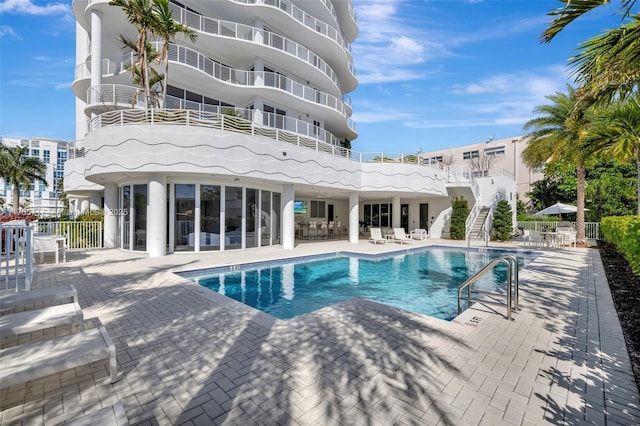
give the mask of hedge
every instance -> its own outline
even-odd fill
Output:
[[[603,237],[606,241],[615,245],[618,251],[622,253],[629,263],[634,273],[640,276],[640,216],[623,216],[621,217],[608,217],[602,218],[600,227]]]

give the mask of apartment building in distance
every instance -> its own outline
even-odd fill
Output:
[[[529,199],[526,194],[531,191],[533,183],[544,178],[543,168],[529,168],[522,160],[521,154],[528,144],[525,135],[495,140],[491,137],[486,142],[482,142],[437,150],[421,152],[419,156],[424,163],[435,165],[439,164],[449,166],[468,166],[476,176],[487,176],[499,174],[509,175],[514,179],[519,199],[526,203]]]
[[[45,176],[47,185],[42,181],[38,180],[32,181],[29,187],[20,190],[20,204],[28,211],[44,216],[56,216],[60,214],[64,206],[59,200],[56,190],[59,180],[64,177],[64,168],[67,160],[70,143],[65,141],[46,138],[40,138],[22,139],[1,137],[0,144],[10,147],[22,147],[27,148],[27,156],[38,158],[47,166]],[[4,179],[0,179],[0,197],[4,199],[4,207],[16,210],[20,207],[14,205],[12,185]]]
[[[494,185],[484,185],[470,173],[422,164],[412,155],[358,152],[342,147],[342,141],[353,141],[358,135],[349,95],[358,84],[350,46],[359,32],[351,0],[262,0],[171,1],[172,18],[194,30],[198,37],[194,43],[178,35],[169,47],[168,95],[164,103],[150,108],[140,88],[133,81],[129,65],[135,62],[135,53],[122,48],[121,35],[135,41],[137,32],[119,7],[110,5],[108,0],[74,0],[72,6],[76,21],[76,74],[71,88],[76,97],[76,143],[65,169],[65,190],[71,199],[84,200],[84,206],[105,208],[104,245],[159,256],[180,252],[214,252],[280,245],[285,250],[293,249],[300,238],[321,238],[342,233],[355,244],[369,227],[427,229],[432,236],[446,235],[453,197],[465,196],[474,212],[500,198],[515,201],[513,180],[505,176],[494,179]],[[161,40],[149,40],[155,49],[161,48]]]

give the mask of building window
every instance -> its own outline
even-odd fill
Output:
[[[39,157],[39,149],[31,149],[31,157]]]
[[[43,161],[45,164],[49,164],[50,162],[50,151],[48,150],[44,150],[43,153]]]
[[[310,204],[311,204],[311,217],[316,218],[324,218],[326,217],[325,208],[325,201],[314,201],[312,200]]]
[[[428,159],[428,164],[438,164],[443,163],[443,156],[436,156]]]
[[[499,146],[501,147],[496,147],[488,148],[484,150],[486,156],[491,157],[496,157],[505,156],[505,147],[503,146]]]
[[[463,159],[466,160],[472,159],[475,158],[479,158],[479,151],[477,150],[473,151],[468,151],[463,153]]]

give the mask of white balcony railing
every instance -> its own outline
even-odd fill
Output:
[[[424,163],[418,155],[397,153],[379,152],[368,153],[355,151],[339,146],[327,143],[317,138],[312,138],[286,130],[266,126],[241,117],[213,112],[184,109],[180,110],[162,109],[151,110],[135,109],[109,111],[101,114],[91,119],[89,125],[89,131],[95,131],[102,127],[134,125],[172,125],[193,126],[213,128],[228,131],[267,137],[279,142],[288,143],[338,157],[345,158],[362,163],[376,163],[418,165],[443,170],[436,172],[435,178],[467,185],[471,183],[470,174],[467,167],[456,168],[449,166],[444,171],[441,164],[431,165]]]
[[[333,40],[345,49],[351,57],[351,45],[344,40],[340,32],[333,27],[324,22],[317,19],[304,11],[287,0],[260,0],[260,3],[268,6],[272,6],[277,8],[288,14],[296,20],[311,29]],[[231,0],[239,3],[252,4],[258,3],[258,0]]]
[[[101,62],[101,70],[102,76],[110,75],[114,75],[120,71],[116,63],[108,59],[103,59]],[[83,63],[76,66],[75,71],[75,80],[77,80],[91,77],[90,61],[88,61]]]
[[[270,31],[243,24],[206,17],[191,11],[184,9],[172,3],[170,5],[172,10],[174,19],[181,23],[201,32],[209,34],[239,39],[254,42],[258,42],[262,44],[282,51],[308,63],[322,72],[326,75],[337,85],[338,83],[337,75],[329,65],[318,55],[309,49],[290,39],[277,34]]]
[[[249,71],[231,68],[214,61],[195,50],[182,46],[172,44],[169,48],[169,60],[175,62],[195,68],[215,79],[231,84],[255,87],[269,87],[287,92],[293,96],[336,110],[347,118],[345,102],[335,96],[302,84],[275,72],[259,71]],[[156,50],[161,48],[160,43],[155,43]]]
[[[331,133],[320,127],[304,121],[289,116],[285,116],[273,113],[268,113],[262,112],[262,124],[268,127],[285,130],[308,137],[321,140],[330,145],[339,145],[340,141]],[[227,107],[205,104],[167,96],[166,109],[186,109],[221,114],[230,114],[247,120],[253,122],[255,110],[251,109]]]

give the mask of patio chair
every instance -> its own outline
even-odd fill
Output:
[[[427,238],[428,237],[428,233],[426,229],[414,229],[410,231],[410,237],[414,239],[423,240]]]
[[[530,244],[538,248],[542,247],[545,245],[545,241],[540,231],[536,231],[532,230],[531,232],[530,230]]]
[[[394,235],[393,237],[394,243],[397,239],[401,244],[407,243],[409,243],[413,244],[413,240],[411,237],[407,236],[404,230],[404,228],[393,228]]]
[[[376,244],[379,242],[386,245],[387,239],[382,236],[382,233],[380,228],[370,228],[370,235],[369,242]]]
[[[577,241],[576,236],[576,232],[570,231],[559,231],[558,234],[560,248],[561,247],[567,246],[569,250],[571,250],[571,246],[576,247]]]

